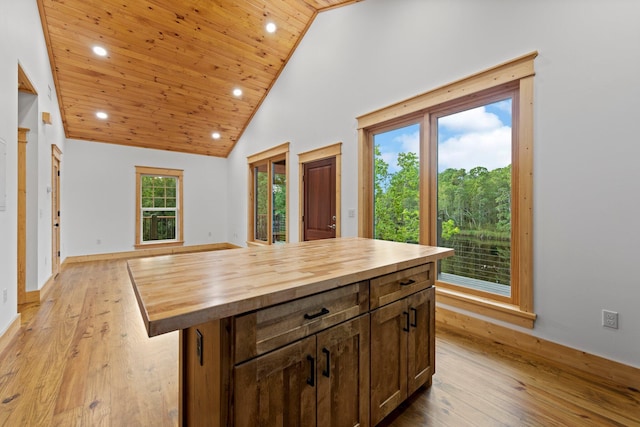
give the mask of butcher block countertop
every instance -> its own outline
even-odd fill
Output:
[[[153,336],[244,313],[264,307],[288,301],[430,262],[453,255],[453,249],[392,242],[354,237],[281,244],[275,245],[134,259],[128,260],[128,270],[148,334]]]

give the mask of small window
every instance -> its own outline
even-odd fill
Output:
[[[287,185],[288,143],[254,155],[248,158],[249,169],[250,197],[248,244],[264,245],[288,242],[288,221],[287,217],[288,191]]]
[[[150,245],[183,245],[182,183],[183,179],[183,170],[142,167],[136,166],[136,247],[146,247]]]

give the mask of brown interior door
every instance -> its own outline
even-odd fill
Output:
[[[303,220],[304,240],[316,240],[336,237],[336,158],[332,157],[304,164],[304,215]]]

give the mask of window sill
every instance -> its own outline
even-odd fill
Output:
[[[436,302],[476,313],[523,327],[533,329],[536,317],[536,313],[525,312],[515,305],[498,302],[489,299],[452,290],[436,286]]]
[[[173,241],[167,242],[164,241],[160,242],[156,242],[158,243],[152,242],[144,243],[140,244],[140,243],[133,245],[137,249],[145,249],[156,248],[167,247],[184,246],[184,241]]]
[[[247,241],[246,243],[248,247],[259,247],[270,246],[269,243],[265,242],[257,241]]]

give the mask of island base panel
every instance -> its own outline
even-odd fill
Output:
[[[180,331],[179,354],[180,426],[202,426],[223,427],[230,424],[230,390],[231,382],[230,378],[232,370],[230,329],[231,325],[231,319],[221,319],[198,325]]]

